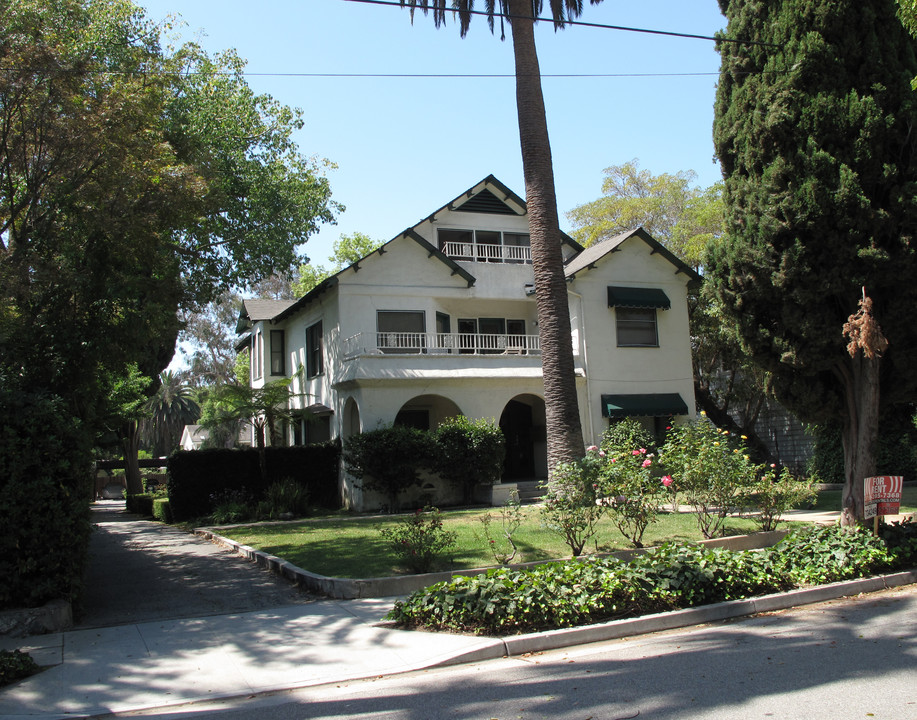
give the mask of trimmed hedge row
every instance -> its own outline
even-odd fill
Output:
[[[264,448],[267,478],[261,476],[258,449],[211,449],[175,452],[168,460],[168,492],[172,516],[177,522],[210,514],[218,497],[228,492],[242,492],[255,501],[262,499],[270,485],[285,478],[291,478],[307,488],[310,505],[327,509],[338,509],[341,505],[339,485],[340,444],[335,441],[305,446]]]
[[[16,379],[0,377],[0,414],[5,425],[0,437],[0,551],[0,608],[36,607],[56,598],[76,600],[81,591],[91,529],[90,502],[92,483],[90,439],[62,398],[15,388]]]

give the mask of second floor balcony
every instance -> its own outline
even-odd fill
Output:
[[[516,245],[481,243],[474,241],[463,242],[455,241],[442,242],[442,252],[452,260],[461,261],[518,264],[532,264],[531,249],[529,245]]]
[[[508,334],[450,333],[381,332],[358,333],[346,339],[344,343],[344,361],[363,355],[371,354],[482,355],[540,355],[540,340],[538,335]]]

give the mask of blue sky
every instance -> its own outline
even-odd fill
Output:
[[[468,36],[461,40],[456,22],[436,30],[431,17],[417,13],[412,24],[407,10],[340,0],[262,0],[257,5],[247,0],[137,0],[153,21],[179,15],[181,39],[197,39],[211,53],[233,47],[247,62],[251,88],[304,111],[305,128],[296,135],[302,153],[330,160],[338,166],[327,172],[335,199],[347,206],[335,225],[326,227],[303,247],[312,261],[323,265],[340,233],[362,232],[386,241],[490,174],[524,196],[513,78],[307,77],[295,74],[449,74],[513,75],[512,41],[490,33],[485,17],[474,17]],[[536,33],[542,75],[614,75],[618,77],[545,77],[543,81],[562,227],[569,229],[563,213],[600,196],[604,168],[636,158],[653,173],[695,170],[701,187],[721,179],[710,138],[719,58],[713,42],[583,27],[554,31],[550,23],[542,23]],[[585,5],[582,21],[710,36],[726,26],[715,0],[607,0],[598,6]]]

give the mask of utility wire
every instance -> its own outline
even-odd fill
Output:
[[[665,36],[728,43],[781,47],[776,44],[762,41],[733,39],[723,36],[719,37],[631,27],[597,23],[575,20],[565,19],[559,26],[580,26],[612,30]],[[399,0],[343,0],[347,2],[352,2],[375,5],[405,8]],[[490,16],[491,14],[486,11],[467,10],[462,12],[471,15]],[[493,17],[505,18],[511,21],[515,17],[523,17],[500,13],[493,13]],[[535,21],[554,23],[553,17],[536,17]],[[443,11],[456,13],[460,11],[451,8],[447,8]],[[416,10],[424,11],[424,7],[417,7]]]

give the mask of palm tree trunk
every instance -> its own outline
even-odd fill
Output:
[[[547,422],[548,464],[550,472],[558,463],[576,461],[584,455],[584,446],[577,397],[567,290],[563,266],[562,246],[555,192],[553,167],[535,42],[531,0],[509,0],[516,78],[517,109],[528,212],[542,360]]]

